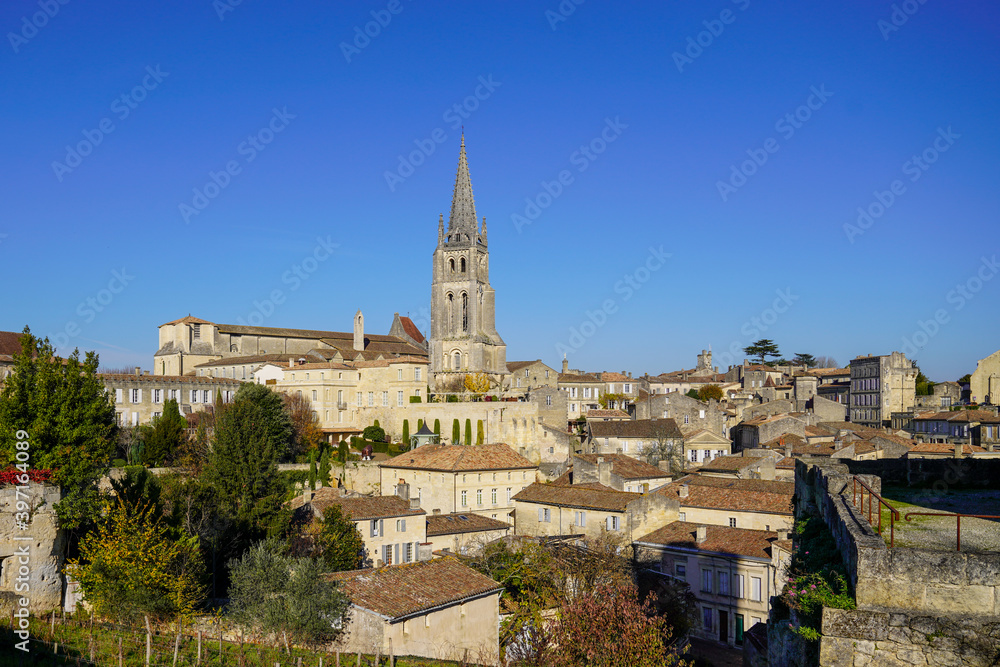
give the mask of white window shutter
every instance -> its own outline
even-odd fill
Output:
[[[606,522],[606,526],[607,530],[612,530],[612,517],[607,517]]]
[[[142,389],[138,389],[137,392],[137,399],[136,403],[141,403],[142,401]]]
[[[116,403],[122,403],[123,401],[123,391],[120,387],[115,390]]]
[[[544,520],[544,509],[539,507],[538,512],[538,521],[541,522]]]

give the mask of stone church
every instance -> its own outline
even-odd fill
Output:
[[[483,372],[499,386],[507,372],[505,344],[495,328],[495,292],[489,282],[489,255],[485,217],[480,225],[477,218],[463,135],[461,142],[456,179],[447,231],[444,227],[443,215],[439,217],[437,246],[433,254],[431,313],[429,348],[431,371],[439,390],[460,391],[465,374]]]

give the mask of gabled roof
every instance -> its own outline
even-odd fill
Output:
[[[424,341],[424,336],[419,330],[419,329],[408,316],[400,316],[399,320],[406,334],[413,338],[416,342],[420,343]]]
[[[559,486],[535,482],[513,496],[514,501],[604,511],[624,512],[628,504],[643,497],[638,493],[625,492],[610,489],[582,488],[589,485]]]
[[[727,526],[707,525],[705,542],[697,542],[697,524],[679,521],[675,521],[636,540],[636,542],[672,548],[676,548],[765,559],[771,559],[771,545],[778,540],[777,532],[734,528]]]
[[[629,413],[625,411],[617,409],[594,409],[586,411],[587,418],[604,419],[630,419]]]
[[[536,360],[528,361],[507,361],[507,368],[509,372],[514,372],[537,363],[542,363],[540,359]]]
[[[339,489],[332,487],[323,487],[315,492],[310,502],[311,506],[321,514],[329,507],[336,505],[354,521],[422,515],[427,513],[421,509],[412,509],[409,502],[397,496],[375,496],[341,497]],[[304,499],[301,494],[286,503],[288,507],[294,510],[304,506]]]
[[[944,443],[929,442],[925,443],[920,443],[914,446],[910,449],[910,453],[927,453],[954,454],[956,446],[961,448],[960,454],[975,453],[981,453],[987,451],[982,447],[970,444],[962,445],[963,444],[956,445],[949,443]]]
[[[671,498],[678,499],[682,507],[698,507],[712,509],[759,512],[791,515],[793,511],[792,497],[794,493],[794,483],[788,482],[748,479],[742,479],[688,475],[657,489],[652,492]],[[688,496],[682,498],[680,494],[682,485],[688,486]]]
[[[704,471],[725,472],[736,472],[760,464],[763,457],[722,456],[716,458],[709,462],[702,465],[700,469]]]
[[[573,458],[583,460],[596,466],[599,458],[612,464],[613,473],[627,480],[657,478],[669,478],[671,475],[655,466],[627,455],[614,453],[615,454],[576,454]]]
[[[16,332],[0,331],[0,355],[8,355],[13,356],[21,352],[21,347],[20,338],[23,334]]]
[[[497,582],[464,565],[452,556],[423,562],[335,573],[327,576],[342,583],[353,605],[373,612],[395,622],[446,605],[489,594],[499,594],[502,588]]]
[[[510,530],[512,525],[503,521],[472,513],[454,513],[450,514],[428,515],[426,529],[428,537],[444,535],[503,530]]]
[[[433,444],[419,447],[380,464],[380,467],[389,469],[396,468],[447,471],[451,472],[519,469],[534,469],[538,467],[529,460],[518,454],[505,443],[472,446]]]
[[[165,326],[179,324],[212,324],[214,323],[198,318],[194,317],[189,314],[188,316],[169,322],[165,323],[159,326]]]
[[[640,420],[604,421],[588,422],[592,437],[644,438],[653,439],[659,437],[680,439],[684,437],[673,418],[659,418],[655,419]]]
[[[559,373],[558,378],[558,383],[601,383],[601,380],[599,376],[595,374],[569,374]]]

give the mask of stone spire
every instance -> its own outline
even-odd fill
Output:
[[[444,239],[444,231],[443,214],[439,214],[438,244],[441,244]]]
[[[474,239],[477,232],[477,219],[464,142],[464,132],[461,139],[460,153],[448,229],[449,233],[457,232],[468,235],[470,239]]]
[[[485,215],[482,219],[481,234],[481,239],[483,244],[487,244],[487,228]]]

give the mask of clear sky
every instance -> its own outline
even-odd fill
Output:
[[[743,360],[737,349],[760,337],[773,338],[786,356],[803,351],[839,360],[902,349],[934,380],[956,379],[1000,346],[999,214],[1000,210],[1000,10],[995,3],[893,2],[766,3],[755,0],[696,2],[321,2],[245,0],[89,3],[76,0],[8,0],[0,10],[0,277],[0,330],[31,329],[56,340],[61,350],[97,349],[105,366],[152,365],[158,325],[190,313],[210,321],[349,331],[354,311],[363,309],[368,332],[387,333],[394,312],[409,313],[425,331],[438,214],[448,214],[463,124],[478,214],[487,218],[498,326],[512,360],[538,358],[557,366],[566,350],[573,368],[657,373],[694,366],[696,352],[711,345],[718,365]]]

